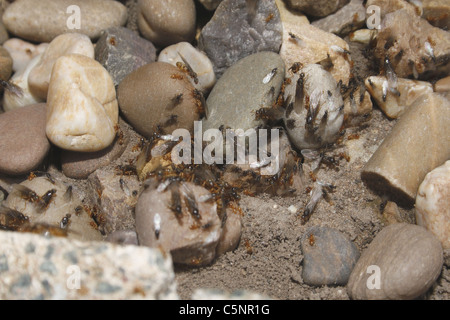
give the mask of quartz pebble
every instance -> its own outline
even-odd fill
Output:
[[[424,180],[419,187],[415,205],[416,217],[416,222],[430,231],[440,240],[444,249],[450,249],[450,160],[433,170],[426,175]]]
[[[433,86],[429,82],[398,78],[396,84],[396,92],[392,92],[389,88],[383,89],[384,87],[389,85],[386,77],[382,76],[370,76],[365,81],[365,85],[368,91],[377,104],[386,115],[390,118],[397,118],[401,116],[409,106],[411,106],[418,97],[424,94],[433,93]]]
[[[340,232],[334,229],[325,227],[316,226],[308,229],[304,234],[301,241],[301,247],[304,257],[303,262],[302,277],[305,283],[312,286],[333,285],[346,285],[351,272],[359,257],[359,252],[355,245]]]
[[[95,47],[95,59],[100,62],[111,75],[116,86],[130,73],[135,70],[144,65],[155,61],[156,57],[156,49],[153,44],[140,36],[129,29],[122,27],[115,27],[104,30]]]
[[[379,232],[367,249],[363,251],[350,276],[347,286],[348,295],[353,299],[362,300],[380,300],[384,299],[397,300],[406,300],[418,298],[428,290],[436,280],[441,272],[443,261],[443,251],[438,239],[433,234],[422,227],[415,225],[403,223],[397,223],[386,227]]]
[[[335,12],[343,6],[348,3],[348,0],[286,0],[289,6],[294,9],[315,17],[324,17],[329,15]]]
[[[45,104],[39,104],[13,110],[0,115],[0,172],[10,175],[18,175],[25,174],[39,166],[42,162],[50,149],[50,144],[45,134],[45,128],[46,108]]]
[[[159,55],[158,60],[160,62],[166,62],[178,67],[187,73],[187,77],[196,89],[206,93],[208,93],[215,83],[216,79],[212,64],[208,57],[202,52],[193,47],[190,43],[185,42],[181,42],[165,48]]]
[[[18,38],[11,38],[4,43],[3,46],[10,54],[13,60],[13,71],[17,72],[21,71],[26,68],[30,61],[36,56],[41,54],[45,51],[49,44],[47,43],[43,43],[36,45]]]
[[[38,235],[1,231],[0,236],[2,247],[0,254],[0,268],[2,276],[0,278],[0,300],[95,300],[178,299],[172,262],[169,255],[164,255],[157,249],[127,245],[121,246],[109,243],[95,241],[89,242],[56,238],[47,239]]]
[[[50,82],[51,73],[56,60],[63,55],[72,54],[79,54],[84,55],[90,58],[94,58],[94,48],[91,41],[88,36],[76,33],[67,33],[56,37],[48,46],[38,62],[29,73],[28,80],[29,89],[36,97],[45,101],[47,98],[48,87]]]
[[[118,88],[118,99],[121,110],[126,120],[132,125],[134,129],[145,137],[150,138],[154,133],[159,131],[165,134],[171,134],[173,130],[183,128],[192,132],[194,127],[194,121],[199,120],[202,109],[201,102],[199,103],[195,89],[187,78],[187,75],[176,67],[164,62],[155,62],[146,65],[130,73],[120,84]]]
[[[23,198],[20,191],[13,190],[6,200],[5,205],[10,208],[18,211],[29,217],[29,221],[30,225],[41,224],[63,229],[63,232],[67,232],[68,238],[86,241],[98,241],[102,239],[101,233],[96,229],[94,221],[89,214],[84,209],[76,210],[77,207],[83,208],[80,196],[76,190],[64,184],[58,179],[54,177],[50,179],[46,177],[36,177],[31,180],[26,180],[20,184],[32,190],[41,198],[50,191],[53,195],[47,206],[41,207],[39,203],[33,203]],[[47,229],[44,229],[44,236]],[[66,218],[66,223],[62,220]]]
[[[85,34],[92,39],[98,38],[101,31],[113,26],[120,26],[125,24],[127,20],[127,10],[125,6],[118,1],[102,0],[61,0],[57,1],[49,0],[42,0],[38,1],[30,0],[19,0],[11,4],[6,10],[3,16],[3,22],[9,31],[13,34],[26,40],[37,42],[49,42],[59,35],[69,32],[76,32]],[[79,11],[78,11],[75,6],[79,7]]]
[[[214,15],[207,25],[202,29],[199,40],[199,48],[204,51],[211,60],[217,77],[220,78],[225,70],[243,58],[257,52],[266,51],[270,51],[278,53],[281,45],[283,31],[279,12],[276,4],[274,0],[249,1],[241,0],[223,0],[216,10]]]
[[[112,143],[116,135],[118,120],[118,107],[114,85],[110,75],[98,62],[88,57],[77,54],[71,54],[60,57],[55,62],[48,91],[46,132],[48,137],[54,144],[63,149],[75,151],[88,152],[98,151],[106,148]]]
[[[196,23],[196,14],[195,5],[193,0],[174,0],[170,1],[162,0],[138,0],[139,9],[138,24],[140,32],[144,37],[152,42],[156,47],[165,47],[169,45],[184,41],[190,42],[194,39]]]
[[[195,266],[201,266],[211,263],[215,256],[215,251],[222,232],[221,221],[218,216],[215,202],[201,202],[200,198],[209,194],[207,190],[200,186],[183,182],[179,183],[173,182],[174,186],[170,186],[165,190],[159,191],[154,179],[151,184],[140,196],[136,207],[136,229],[140,245],[152,247],[159,247],[166,251],[171,253],[173,262]],[[191,201],[197,205],[198,213],[192,212]]]

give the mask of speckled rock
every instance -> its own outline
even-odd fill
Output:
[[[14,110],[0,115],[0,155],[0,172],[11,175],[18,175],[25,174],[39,166],[46,156],[50,148],[50,144],[45,134],[45,119],[46,115],[45,104],[34,105]]]
[[[2,247],[0,251],[0,299],[5,300],[34,300],[91,300],[178,299],[172,263],[170,256],[161,254],[160,250],[134,246],[120,246],[108,243],[96,242],[83,242],[58,238],[47,239],[38,235],[10,232],[0,232]]]
[[[129,29],[122,27],[113,27],[103,31],[102,35],[96,43],[95,52],[95,59],[100,62],[111,75],[116,86],[131,72],[146,64],[156,60],[156,50],[154,45]]]
[[[162,50],[157,60],[161,62],[166,62],[176,66],[186,73],[188,78],[196,89],[201,91],[207,94],[216,82],[216,79],[212,64],[208,57],[204,53],[193,47],[190,43],[185,42],[181,42],[170,46]]]
[[[6,10],[3,16],[3,21],[8,30],[13,34],[23,39],[38,42],[50,42],[58,35],[69,32],[79,32],[87,35],[92,39],[99,38],[101,30],[114,26],[120,26],[125,24],[127,20],[127,11],[125,6],[118,1],[102,0],[61,0],[57,1],[49,0],[42,0],[37,2],[33,0],[19,0],[11,4]],[[71,6],[79,6],[79,17],[77,17],[77,12]],[[81,23],[77,26],[77,22]]]
[[[36,45],[18,38],[11,38],[4,43],[3,46],[10,54],[13,60],[13,71],[16,72],[22,71],[29,63],[34,57],[41,54],[45,51],[49,44],[47,43],[43,43]]]
[[[12,73],[13,62],[12,58],[9,53],[5,48],[0,46],[0,79],[5,80],[5,81],[9,79]]]
[[[450,160],[445,162],[442,166],[437,167],[426,175],[424,180],[419,187],[415,205],[416,217],[416,222],[430,231],[440,240],[444,249],[450,249]]]
[[[189,42],[193,41],[195,35],[196,17],[195,5],[193,0],[173,0],[169,1],[163,0],[138,0],[139,9],[138,24],[140,32],[145,38],[149,40],[158,47],[163,47],[180,42],[185,41]]]
[[[57,229],[55,233],[65,235],[69,238],[87,241],[98,241],[102,239],[102,235],[97,228],[93,219],[87,211],[83,208],[81,196],[73,187],[66,185],[54,177],[49,178],[45,177],[37,177],[31,180],[25,180],[18,186],[24,186],[36,194],[41,200],[37,202],[33,202],[23,198],[23,192],[15,187],[6,200],[5,205],[10,208],[20,212],[29,217],[29,226],[25,225],[25,231],[42,233],[40,229],[33,229],[33,225],[40,224],[48,225]],[[42,202],[49,192],[51,195],[48,202]],[[48,229],[41,230],[45,233]]]
[[[211,60],[217,77],[220,78],[225,70],[243,58],[254,53],[264,51],[270,51],[278,53],[282,42],[282,26],[279,12],[274,0],[249,1],[241,0],[223,0],[216,10],[214,16],[202,30],[199,40],[199,48],[204,51]]]
[[[248,130],[246,129],[254,128],[263,123],[263,120],[254,118],[256,111],[263,107],[271,107],[276,100],[280,91],[284,78],[284,62],[278,54],[271,52],[261,52],[249,56],[242,59],[226,71],[216,84],[209,95],[206,103],[208,107],[206,119],[203,120],[203,130],[214,128],[218,128],[223,125],[226,128]]]
[[[372,300],[391,299],[389,300],[413,299],[418,298],[428,290],[436,280],[441,272],[443,261],[443,252],[440,242],[433,234],[422,227],[415,225],[403,223],[399,223],[388,226],[381,230],[370,244],[368,248],[363,251],[351,274],[347,287],[348,294],[353,299]]]
[[[155,62],[146,65],[130,73],[121,83],[118,88],[118,99],[120,108],[127,121],[141,134],[149,139],[158,129],[166,133],[172,133],[174,129],[183,128],[193,132],[194,121],[198,120],[203,112],[199,107],[194,88],[188,79],[186,74],[170,64],[161,62]]]
[[[365,25],[366,19],[366,9],[363,4],[363,0],[351,0],[350,2],[333,14],[329,15],[326,17],[312,22],[312,25],[321,29],[327,32],[333,33],[343,37],[352,31],[356,30],[360,28]]]
[[[118,103],[116,99],[116,93],[112,79],[108,72],[95,60],[79,54],[68,54],[57,59],[52,72],[47,101],[47,115],[46,132],[48,137],[54,144],[63,149],[72,151],[91,152],[102,150],[110,146],[114,139],[118,128]]]
[[[289,6],[294,9],[315,17],[322,17],[327,16],[335,12],[343,6],[348,3],[349,0],[286,0]]]
[[[171,253],[174,263],[184,264],[199,266],[211,263],[215,256],[215,249],[219,241],[222,229],[220,220],[216,210],[216,202],[211,203],[207,201],[199,201],[210,193],[202,187],[189,183],[180,183],[174,182],[166,190],[158,191],[158,185],[153,183],[140,195],[136,208],[136,229],[140,245],[152,247],[160,247],[164,250]],[[199,213],[194,213],[194,202]]]
[[[30,72],[28,78],[28,82],[29,88],[33,95],[43,100],[47,99],[48,88],[53,67],[57,59],[62,56],[68,54],[79,54],[84,55],[90,58],[94,58],[94,47],[88,36],[76,33],[67,33],[58,36],[52,40],[41,57],[39,61]]]
[[[304,234],[302,238],[301,245],[302,252],[304,256],[303,263],[302,276],[305,283],[312,286],[331,285],[346,285],[351,272],[359,257],[359,252],[355,245],[340,232],[334,229],[325,227],[316,226],[308,229]]]

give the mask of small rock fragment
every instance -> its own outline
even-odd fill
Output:
[[[335,12],[349,2],[349,0],[291,0],[287,0],[288,5],[292,8],[300,11],[308,15],[316,17],[324,17],[329,15]]]
[[[349,40],[353,42],[357,42],[368,45],[369,43],[375,39],[378,33],[378,29],[360,29],[353,32],[349,34]]]
[[[424,227],[433,233],[441,242],[444,249],[450,249],[450,159],[442,165],[434,169],[426,175],[424,180],[419,187],[415,205],[416,217],[417,224]]]
[[[436,280],[441,272],[443,261],[443,251],[439,242],[433,234],[422,227],[404,223],[399,223],[388,226],[381,230],[370,244],[368,248],[363,251],[350,276],[347,286],[348,293],[351,298],[357,300],[380,300],[384,299],[397,300],[406,300],[418,298],[428,290]]]
[[[387,201],[387,202],[382,213],[382,215],[384,219],[388,225],[396,223],[401,223],[402,221],[401,215],[397,205],[396,203],[391,201]]]

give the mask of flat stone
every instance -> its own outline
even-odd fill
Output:
[[[450,159],[442,165],[434,169],[426,175],[424,180],[419,187],[415,205],[416,217],[417,224],[423,226],[434,234],[441,242],[444,249],[450,249]]]
[[[138,22],[139,29],[142,35],[156,46],[163,47],[183,41],[190,42],[194,40],[196,23],[196,14],[195,5],[193,0],[174,0],[170,1],[160,0],[138,0],[139,9]]]
[[[263,123],[263,120],[254,118],[256,111],[263,107],[271,107],[276,100],[280,91],[284,78],[284,62],[278,54],[271,52],[260,52],[243,58],[227,70],[224,74],[218,81],[210,93],[206,102],[208,107],[206,119],[203,120],[203,131],[212,128],[217,129],[223,125],[224,128],[239,129],[246,131],[247,129],[254,128]],[[274,69],[273,76],[271,76]]]
[[[120,108],[128,123],[132,125],[134,129],[145,137],[150,138],[155,132],[162,131],[162,133],[169,134],[176,129],[184,128],[192,132],[194,127],[194,121],[198,120],[203,112],[202,106],[198,99],[195,89],[187,78],[187,75],[176,67],[164,62],[155,62],[146,65],[130,73],[120,84],[118,88],[118,99]]]
[[[340,232],[334,229],[325,227],[315,226],[308,229],[304,234],[301,241],[301,248],[304,256],[303,263],[302,277],[305,283],[312,286],[333,285],[346,285],[351,272],[359,257],[359,252],[356,246]]]
[[[119,111],[115,88],[111,77],[107,71],[102,67],[100,63],[86,56],[77,54],[70,54],[58,58],[54,65],[48,92],[46,133],[49,139],[57,146],[66,150],[85,152],[93,152],[105,149],[113,143],[118,127],[118,115]]]
[[[0,159],[0,172],[10,175],[20,175],[25,174],[39,166],[42,162],[50,149],[50,144],[45,134],[45,126],[46,108],[45,104],[39,104],[26,107],[7,112],[0,115],[0,127],[2,128],[0,132],[0,154],[2,155]]]
[[[5,300],[31,300],[36,299],[43,300],[95,300],[178,299],[172,262],[169,255],[164,255],[157,249],[127,245],[121,246],[109,243],[97,242],[84,242],[59,238],[53,238],[47,239],[41,236],[14,232],[0,232],[2,247],[0,251],[0,299]],[[2,264],[8,268],[1,268]]]
[[[202,29],[199,40],[199,49],[204,51],[213,63],[217,78],[221,77],[225,70],[243,58],[252,54],[263,51],[279,52],[282,41],[282,26],[278,9],[274,0],[249,1],[241,0],[225,0],[220,3],[213,16],[206,26]]]
[[[327,32],[333,33],[342,37],[346,36],[348,34],[353,31],[358,29],[365,25],[366,17],[366,9],[363,4],[363,0],[351,0],[350,2],[340,9],[334,13],[324,18],[314,21],[312,25],[321,29]]]
[[[100,35],[101,31],[110,27],[124,25],[127,20],[127,10],[125,6],[118,1],[102,0],[61,0],[57,1],[49,0],[44,0],[37,2],[33,0],[20,0],[13,3],[7,8],[3,16],[3,21],[8,31],[20,38],[36,42],[50,42],[57,36],[69,32],[76,32],[85,34],[93,40],[97,39]],[[78,6],[79,10],[79,18],[77,18],[77,11],[70,6]],[[78,19],[80,23],[79,28],[76,24]]]
[[[104,30],[95,47],[95,59],[100,62],[111,75],[116,86],[131,72],[148,63],[156,61],[156,49],[154,45],[129,29],[122,27],[114,27]]]
[[[13,61],[13,72],[19,72],[25,69],[31,60],[38,55],[42,54],[45,51],[49,44],[48,43],[34,44],[31,43],[18,38],[12,38],[4,42],[3,46],[10,54]]]
[[[327,0],[287,0],[288,5],[295,10],[297,10],[309,15],[316,17],[324,17],[329,15],[335,12],[343,6],[348,3],[349,0],[335,0],[331,1]]]
[[[347,286],[348,293],[351,298],[357,300],[380,300],[384,299],[395,300],[407,300],[419,298],[423,294],[433,285],[441,272],[443,264],[443,252],[440,242],[433,234],[422,227],[415,225],[403,223],[398,223],[386,227],[378,233],[367,249],[363,251],[350,276]]]

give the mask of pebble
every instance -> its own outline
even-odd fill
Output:
[[[303,261],[303,266],[302,275],[304,283],[312,286],[333,285],[346,285],[351,272],[360,255],[357,247],[340,232],[334,229],[326,227],[315,226],[308,229],[304,234],[301,241],[301,248],[304,256]]]
[[[45,101],[34,95],[31,91],[28,82],[28,78],[31,71],[38,63],[42,55],[38,55],[33,58],[24,69],[16,73],[11,77],[10,82],[20,88],[21,92],[19,95],[17,92],[11,91],[6,90],[3,96],[3,107],[4,111],[8,111],[26,106],[28,105],[40,103]]]
[[[402,0],[367,0],[365,5],[367,9],[372,6],[377,6],[380,10],[380,23],[385,19],[386,14],[394,12],[398,10],[402,10],[402,9],[406,10],[411,14],[421,16],[420,8],[416,8],[412,0],[411,2]]]
[[[318,64],[311,64],[306,66],[291,77],[291,84],[286,86],[285,91],[285,95],[288,106],[285,113],[283,120],[292,143],[299,149],[312,149],[321,147],[325,144],[332,143],[338,138],[340,129],[344,119],[344,102],[338,86],[335,80],[331,74]],[[311,116],[310,108],[316,108],[319,112],[309,125],[309,120]],[[297,82],[303,75],[302,85],[297,86]],[[307,98],[309,102],[309,109],[305,107]],[[295,99],[300,96],[302,99]]]
[[[216,257],[217,257],[229,251],[236,249],[239,243],[241,237],[242,229],[242,223],[241,214],[233,212],[234,211],[230,208],[225,209],[227,213],[227,217],[223,226],[221,235],[215,251],[216,251]]]
[[[329,15],[324,18],[312,22],[312,25],[321,29],[327,32],[333,33],[342,37],[344,37],[351,32],[360,28],[364,26],[366,21],[366,9],[363,4],[363,0],[351,0],[350,2],[340,9],[334,13]]]
[[[403,223],[398,223],[387,226],[379,232],[370,244],[368,248],[363,251],[350,276],[347,286],[348,293],[351,298],[357,300],[407,300],[419,298],[423,294],[433,285],[441,272],[443,264],[443,251],[438,239],[433,234],[422,227],[415,225]]]
[[[153,44],[140,36],[129,29],[122,27],[115,27],[104,30],[95,47],[95,59],[100,62],[111,75],[115,86],[118,86],[123,79],[131,72],[146,64],[156,61],[156,49]]]
[[[206,9],[211,11],[215,10],[218,6],[223,0],[199,0],[199,1]]]
[[[401,214],[396,203],[391,201],[387,201],[387,202],[382,213],[383,218],[384,222],[388,225],[396,223],[400,223],[403,222],[402,219]]]
[[[416,219],[417,224],[424,227],[433,233],[441,242],[444,249],[450,249],[450,160],[433,170],[426,175],[424,180],[419,187],[415,205]]]
[[[349,93],[347,97],[344,100],[344,124],[345,128],[358,127],[369,120],[370,120],[373,108],[373,104],[371,99],[371,95],[365,89],[360,86],[355,91],[352,98]],[[363,90],[364,94],[360,95]]]
[[[46,132],[49,140],[57,146],[66,150],[86,152],[92,152],[104,149],[111,145],[116,135],[118,123],[118,104],[116,98],[116,93],[112,79],[108,72],[95,60],[79,54],[70,54],[58,58],[55,62],[48,91]]]
[[[66,176],[73,179],[87,179],[89,175],[98,169],[106,166],[121,156],[125,150],[129,140],[129,136],[121,134],[123,135],[121,137],[117,137],[110,146],[105,149],[95,152],[77,152],[65,150],[61,150],[61,166],[63,174]],[[118,132],[123,132],[120,128]]]
[[[194,0],[173,0],[169,1],[163,0],[139,0],[138,3],[139,8],[138,25],[140,31],[142,35],[153,43],[156,47],[165,47],[183,41],[190,42],[194,40],[196,25],[196,12]]]
[[[57,1],[49,0],[42,0],[37,2],[33,0],[19,0],[11,4],[6,10],[3,16],[3,22],[10,33],[15,35],[20,38],[35,42],[50,42],[59,35],[69,32],[76,32],[85,34],[93,40],[98,38],[102,30],[115,26],[121,26],[125,24],[128,16],[126,7],[118,1],[102,0],[61,0]],[[77,12],[69,10],[73,6],[79,6],[79,17],[77,17]]]
[[[394,119],[400,117],[408,107],[410,107],[419,96],[433,92],[433,88],[430,82],[413,80],[401,78],[397,79],[396,89],[399,93],[399,95],[388,90],[387,89],[385,97],[383,93],[383,86],[385,81],[388,81],[385,76],[370,76],[365,81],[365,85],[368,91],[377,104],[381,109],[389,118]]]
[[[221,222],[216,210],[216,203],[200,202],[199,198],[203,195],[209,195],[208,191],[200,186],[184,182],[168,188],[160,193],[155,184],[150,186],[140,195],[136,208],[136,229],[140,245],[152,247],[159,247],[166,252],[170,252],[174,263],[196,266],[206,265],[212,262],[215,257],[215,251],[222,232]],[[189,210],[189,203],[185,196],[188,191],[192,192],[192,196],[198,207],[199,215],[198,219]],[[177,202],[181,207],[180,213],[176,213]],[[181,196],[178,203],[177,195]]]
[[[192,132],[194,127],[194,121],[199,120],[200,116],[203,112],[202,108],[198,108],[198,98],[196,98],[195,89],[187,78],[187,75],[175,67],[167,63],[161,62],[155,62],[146,65],[130,73],[120,84],[118,88],[118,98],[120,109],[126,119],[133,127],[137,131],[145,137],[149,138],[160,129],[165,134],[169,134],[176,129],[184,128]]]
[[[356,42],[361,43],[367,45],[373,40],[375,39],[378,33],[378,29],[359,29],[349,34],[349,40],[353,42]]]
[[[37,235],[13,232],[0,232],[0,241],[2,245],[0,252],[0,299],[7,300],[133,300],[141,299],[150,300],[164,299],[171,300],[179,299],[177,292],[172,262],[169,255],[164,255],[157,249],[127,245],[121,246],[109,243],[95,241],[89,242],[56,238],[48,239]]]
[[[444,93],[450,92],[450,76],[448,76],[439,80],[435,83],[434,88],[435,92]]]
[[[31,228],[37,224],[48,225],[59,230],[66,234],[67,238],[88,241],[99,241],[103,239],[102,234],[96,229],[94,221],[89,214],[83,209],[78,212],[76,208],[82,205],[81,197],[73,187],[68,191],[69,186],[63,183],[55,177],[51,177],[52,181],[49,178],[45,177],[36,177],[31,180],[26,180],[19,184],[32,190],[40,197],[42,197],[52,190],[54,191],[53,195],[48,203],[47,207],[40,208],[38,203],[31,202],[23,198],[22,194],[18,191],[13,189],[6,200],[5,205],[10,208],[18,211],[29,217],[29,222]],[[33,229],[43,236],[48,229],[44,228],[41,233],[41,229]],[[65,226],[62,219],[70,215]],[[26,230],[33,232],[29,229]]]
[[[206,55],[202,52],[193,47],[190,43],[185,42],[181,42],[164,48],[159,55],[158,60],[160,62],[166,62],[178,67],[183,71],[187,73],[188,77],[194,87],[205,94],[209,92],[216,82],[216,79],[212,63]]]
[[[324,17],[329,15],[335,12],[343,6],[349,2],[349,0],[332,0],[334,1],[326,0],[287,0],[288,5],[295,10],[297,10],[309,15],[316,17]]]
[[[94,58],[94,47],[88,36],[76,33],[67,33],[58,36],[52,40],[41,57],[39,61],[30,72],[28,78],[28,82],[29,88],[33,95],[45,101],[47,97],[48,88],[53,67],[57,59],[63,55],[72,54],[79,54],[84,55],[90,58]]]
[[[426,19],[432,26],[438,27],[445,30],[449,30],[450,26],[450,3],[446,0],[422,0],[423,13],[422,18]]]
[[[424,75],[428,77],[443,75],[447,76],[450,71],[450,64],[447,58],[450,52],[450,33],[441,29],[432,26],[425,20],[403,9],[387,14],[378,33],[377,40],[377,44],[374,53],[375,57],[382,63],[387,55],[390,60],[392,66],[398,77],[403,78],[413,77],[417,78]]]
[[[10,175],[20,175],[25,174],[39,166],[45,158],[50,148],[50,144],[45,134],[45,125],[46,109],[45,104],[39,104],[13,110],[0,115],[0,155],[0,172]]]
[[[105,239],[105,241],[122,245],[138,245],[138,241],[137,234],[135,230],[117,230],[108,235]]]
[[[0,44],[2,44],[9,39],[9,36],[5,26],[4,25],[2,21],[0,21]]]
[[[7,81],[11,76],[12,72],[13,62],[12,58],[9,53],[4,47],[0,46],[0,79]]]
[[[249,1],[243,0],[225,0],[220,3],[212,18],[201,31],[199,39],[199,49],[204,51],[211,61],[212,61],[217,78],[222,76],[225,70],[243,58],[252,54],[263,51],[279,52],[282,41],[283,31],[279,11],[274,0]]]
[[[32,59],[38,55],[43,54],[49,44],[47,43],[33,44],[24,40],[16,38],[12,38],[4,42],[3,46],[10,54],[13,61],[13,71],[18,72],[24,70]]]
[[[206,119],[203,120],[203,130],[214,128],[218,128],[223,125],[226,128],[247,130],[248,129],[254,128],[263,123],[263,120],[255,118],[256,111],[263,107],[271,107],[276,101],[284,79],[285,70],[283,61],[279,55],[273,52],[259,52],[243,58],[227,70],[224,74],[218,81],[210,93],[206,102],[208,109]],[[264,83],[267,76],[270,81]],[[271,75],[273,70],[277,71]]]
[[[99,213],[104,217],[104,222],[101,227],[105,234],[110,234],[117,230],[121,230],[134,229],[135,224],[134,211],[141,189],[141,185],[136,176],[122,175],[114,170],[109,170],[106,168],[98,169],[88,177],[88,184],[87,188],[91,202],[97,206]]]

